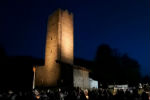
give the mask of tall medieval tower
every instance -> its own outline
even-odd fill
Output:
[[[63,10],[59,9],[53,13],[49,18],[48,20],[47,31],[46,41],[45,56],[45,64],[44,66],[40,66],[36,69],[35,76],[35,86],[47,86],[47,87],[51,86],[55,86],[57,85],[59,80],[60,80],[61,74],[61,63],[60,65],[57,61],[63,62],[69,64],[73,65],[73,56],[74,58],[73,51],[74,50],[73,43],[73,22],[73,16],[71,12],[70,14],[67,10]]]

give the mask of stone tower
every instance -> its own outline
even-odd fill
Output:
[[[72,65],[73,63],[73,56],[74,58],[73,51],[74,50],[73,43],[73,22],[73,15],[66,10],[63,10],[59,9],[53,13],[48,19],[47,32],[46,40],[45,57],[45,64],[44,66],[40,66],[36,69],[35,76],[35,86],[44,86],[48,87],[50,86],[54,86],[58,85],[58,82],[60,79],[62,71],[61,64],[58,63],[57,61],[58,61]]]

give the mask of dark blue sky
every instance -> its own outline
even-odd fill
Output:
[[[138,61],[141,66],[141,71],[143,75],[150,75],[150,61],[149,63],[150,55],[150,34],[149,25],[150,21],[149,14],[150,10],[149,0],[73,0],[15,0],[1,0],[0,3],[0,44],[5,48],[8,55],[15,56],[25,55],[26,56],[32,56],[40,58],[44,58],[46,30],[48,17],[52,12],[58,8],[68,9],[69,11],[73,12],[74,16],[74,56],[90,60],[94,59],[96,52],[98,46],[104,43],[109,44],[111,48],[117,48],[121,54],[127,53],[129,56]]]

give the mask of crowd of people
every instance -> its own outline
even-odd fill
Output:
[[[118,90],[114,93],[109,89],[105,89],[99,88],[101,89],[95,89],[89,90],[85,89],[83,90],[79,88],[56,88],[54,89],[45,89],[41,90],[35,89],[31,91],[15,90],[0,91],[0,100],[149,100],[149,96],[147,92],[145,91],[139,94],[138,89],[128,90],[128,89],[124,91],[125,90]]]

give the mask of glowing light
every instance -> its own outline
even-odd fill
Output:
[[[40,99],[40,96],[38,95],[35,97],[38,99]]]
[[[34,68],[33,66],[33,72],[37,71],[36,70],[35,66]]]

